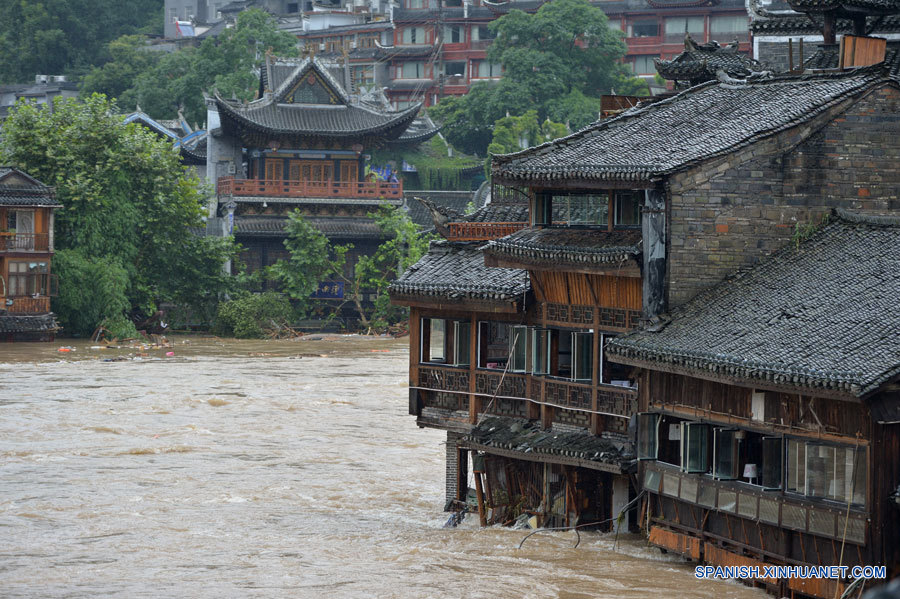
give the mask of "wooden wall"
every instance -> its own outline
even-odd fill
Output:
[[[753,389],[681,375],[650,370],[647,374],[648,382],[640,400],[642,410],[661,405],[676,411],[699,411],[714,419],[716,415],[751,420],[751,406]],[[765,422],[754,422],[758,425],[770,425],[776,428],[798,429],[846,436],[855,438],[858,433],[863,440],[871,437],[870,413],[865,405],[853,402],[794,394],[766,391],[765,396]]]
[[[608,275],[595,275],[567,272],[531,271],[536,300],[540,302],[580,305],[593,305],[638,310],[642,309],[642,283],[639,277],[620,277]]]

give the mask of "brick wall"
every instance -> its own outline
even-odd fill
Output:
[[[448,431],[447,435],[446,452],[445,498],[445,505],[448,505],[452,500],[456,499],[458,490],[458,471],[459,467],[458,460],[458,440],[463,437],[460,434]]]
[[[748,147],[741,151],[674,176],[669,181],[671,207],[668,276],[669,306],[675,307],[715,284],[737,269],[749,266],[791,240],[797,226],[818,221],[834,207],[881,213],[900,212],[900,91],[886,85],[849,106],[842,104],[814,121]]]

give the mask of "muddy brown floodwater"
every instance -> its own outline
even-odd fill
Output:
[[[176,337],[170,350],[146,350],[142,360],[102,361],[141,351],[92,349],[88,343],[0,344],[0,597],[113,597],[470,598],[764,598],[762,593],[731,582],[694,580],[691,566],[651,549],[639,537],[619,537],[616,552],[612,535],[583,532],[580,547],[574,548],[574,532],[536,534],[518,551],[523,532],[500,528],[479,529],[471,516],[458,529],[443,529],[443,433],[419,429],[407,412],[407,341],[345,337],[289,342],[252,342]],[[76,351],[59,353],[60,345],[71,345]]]

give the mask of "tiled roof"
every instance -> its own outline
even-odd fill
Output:
[[[0,205],[11,206],[47,206],[56,207],[61,206],[55,198],[54,188],[45,185],[23,172],[13,167],[5,166],[0,166]]]
[[[892,14],[900,12],[900,4],[895,0],[788,0],[789,4],[794,11],[806,13],[818,13],[838,10],[849,14],[857,12],[872,14]]]
[[[526,204],[495,204],[491,203],[484,206],[473,213],[462,217],[458,222],[529,222],[529,206]]]
[[[684,305],[660,331],[659,325],[615,339],[606,348],[612,360],[694,374],[715,376],[751,383],[758,381],[771,384],[863,396],[900,373],[900,217],[865,217],[838,210],[831,223],[797,246],[791,245],[751,269],[735,275]]]
[[[44,315],[31,316],[0,314],[0,334],[5,333],[40,333],[56,331],[59,327],[52,312]]]
[[[486,417],[465,437],[465,441],[482,447],[548,456],[564,456],[590,462],[616,465],[624,468],[633,463],[635,458],[634,454],[626,444],[593,435],[588,432],[570,431],[563,432],[541,429],[540,422],[508,417]],[[589,467],[590,463],[582,465]]]
[[[485,253],[500,258],[513,259],[524,264],[538,264],[589,266],[624,262],[637,256],[641,251],[641,230],[635,229],[610,231],[587,228],[528,228],[502,238],[488,242],[484,247]]]
[[[759,62],[739,52],[737,43],[732,43],[722,46],[716,41],[698,45],[687,33],[685,39],[685,50],[670,60],[655,59],[656,68],[660,75],[666,79],[673,80],[689,81],[699,83],[716,79],[716,72],[721,69],[731,77],[743,78],[765,70]]]
[[[425,205],[414,199],[416,196],[426,198],[452,215],[463,215],[468,205],[474,198],[473,192],[462,191],[454,192],[409,191],[404,193],[408,215],[413,222],[422,227],[429,229],[433,227],[433,222],[431,213]]]
[[[384,234],[373,219],[344,217],[327,218],[323,217],[309,217],[305,219],[330,239],[353,239],[366,238],[379,239],[384,238]],[[252,216],[235,216],[235,234],[240,237],[274,237],[283,238],[287,235],[284,230],[288,218],[278,217]]]
[[[268,71],[272,71],[271,84],[275,86],[273,91],[262,98],[245,105],[226,101],[216,95],[216,102],[222,122],[223,129],[233,134],[247,130],[272,135],[301,136],[355,137],[370,134],[380,134],[391,140],[400,137],[416,116],[421,105],[417,104],[401,112],[383,112],[361,105],[351,104],[348,94],[323,65],[313,58],[308,58],[301,61],[291,60],[280,61],[262,67],[261,87],[267,87]],[[299,103],[284,103],[296,83],[307,75],[310,71],[314,71],[331,91],[338,97],[339,103],[334,105]]]
[[[427,254],[390,285],[389,289],[392,299],[404,296],[414,296],[422,298],[431,298],[442,303],[472,299],[506,304],[516,301],[522,301],[524,294],[531,288],[527,271],[516,269],[485,267],[482,253],[478,250],[480,243],[456,243],[445,241],[434,241]]]
[[[821,26],[805,15],[796,13],[783,15],[774,15],[768,18],[756,19],[751,22],[750,31],[756,35],[797,35],[802,33],[821,34]],[[877,35],[892,32],[900,31],[900,15],[889,15],[878,20],[871,35]],[[837,34],[852,33],[853,29],[852,21],[845,19],[837,19],[835,30]]]
[[[639,105],[618,116],[602,120],[577,133],[521,152],[493,157],[493,174],[505,182],[524,183],[566,179],[570,182],[611,180],[648,182],[654,178],[689,167],[698,162],[727,153],[758,140],[813,119],[828,108],[880,85],[891,84],[880,67],[873,67],[846,73],[780,77],[752,82],[711,82],[693,87],[667,99],[644,106]]]
[[[279,105],[263,100],[252,103],[246,107],[236,106],[217,97],[216,101],[220,114],[224,116],[223,123],[229,119],[240,125],[275,134],[302,135],[323,135],[341,137],[351,137],[369,133],[392,132],[394,137],[399,137],[416,115],[420,105],[413,106],[403,112],[395,113],[381,113],[358,106],[350,105],[341,106]]]

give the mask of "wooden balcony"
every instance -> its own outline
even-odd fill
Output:
[[[8,313],[12,315],[30,315],[45,314],[51,311],[51,302],[50,297],[44,296],[39,297],[18,297],[8,298],[12,300],[12,305],[4,306]]]
[[[492,370],[424,364],[417,367],[418,379],[410,383],[421,392],[423,406],[456,412],[468,412],[472,423],[479,413],[546,421],[545,426],[556,423],[582,427],[591,430],[594,426],[594,416],[604,417],[611,421],[605,428],[612,430],[627,430],[628,420],[636,409],[637,389],[604,384],[577,383],[558,378]]]
[[[370,182],[322,181],[298,181],[255,179],[236,179],[232,177],[223,177],[218,180],[217,189],[219,196],[232,196],[270,198],[367,198],[374,199],[403,198],[403,189],[402,182],[374,181]]]
[[[7,252],[50,252],[50,241],[49,234],[20,233],[6,232],[0,232],[0,251]]]
[[[449,223],[450,235],[450,240],[455,241],[484,241],[496,239],[509,235],[527,227],[529,223],[521,222],[460,222],[458,223]]]

